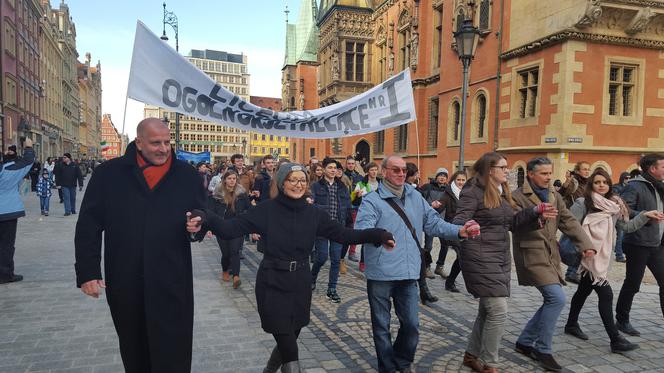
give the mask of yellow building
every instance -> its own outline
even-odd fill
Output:
[[[281,158],[290,158],[290,139],[285,136],[279,136],[260,134],[251,132],[250,138],[249,159],[255,164],[260,163],[260,159],[264,156],[268,154]],[[282,111],[282,102],[281,98],[277,98],[254,96],[250,96],[250,102],[254,105],[276,111]]]
[[[42,142],[42,152],[43,158],[62,155],[63,117],[62,102],[63,98],[62,91],[63,54],[58,45],[58,35],[57,16],[50,5],[50,1],[42,1],[44,15],[40,20],[41,24],[40,43],[42,58],[40,58],[40,78],[42,93],[40,97],[40,116],[44,134]]]
[[[86,53],[86,59],[85,63],[78,63],[78,84],[80,101],[79,132],[79,137],[81,145],[79,149],[79,156],[82,158],[98,158],[101,154],[100,146],[101,138],[101,67],[99,62],[94,66],[90,66],[91,62],[91,57],[90,53]]]

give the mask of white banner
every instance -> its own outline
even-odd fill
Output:
[[[334,138],[371,133],[404,124],[416,120],[412,87],[409,70],[405,70],[366,92],[347,100],[327,107],[306,111],[277,112],[257,106],[243,100],[206,75],[164,42],[139,21],[137,27],[128,86],[128,97],[186,115],[244,130],[268,134],[298,138]]]

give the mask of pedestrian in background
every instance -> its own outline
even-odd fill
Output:
[[[64,153],[60,167],[56,169],[56,186],[62,190],[65,212],[64,216],[68,216],[76,213],[76,185],[78,181],[79,191],[82,191],[83,183],[83,176],[79,167],[72,160],[70,153]]]
[[[27,138],[24,143],[24,152],[23,157],[18,157],[15,151],[17,147],[14,147],[14,153],[7,157],[5,156],[0,164],[0,284],[15,282],[23,280],[23,276],[14,273],[14,262],[15,246],[18,218],[25,216],[25,209],[21,198],[19,194],[19,186],[23,179],[29,171],[35,159],[35,153],[32,147],[32,140]]]
[[[40,200],[40,204],[41,214],[48,217],[49,213],[50,200],[52,193],[52,187],[54,184],[50,177],[48,169],[44,168],[42,172],[41,176],[36,186],[36,193]]]
[[[461,191],[467,180],[467,174],[463,171],[458,171],[453,174],[448,188],[446,188],[442,198],[440,201],[445,221],[450,222],[450,223],[454,220]],[[440,243],[444,243],[455,251],[456,255],[455,260],[445,281],[445,290],[456,293],[460,292],[456,285],[456,279],[461,272],[459,259],[461,246],[459,242],[452,241],[450,242],[444,241]]]
[[[434,179],[429,183],[424,185],[421,189],[423,196],[437,212],[443,214],[443,209],[441,201],[443,197],[444,193],[448,186],[448,180],[449,174],[447,169],[441,167],[436,172]],[[434,273],[444,278],[448,277],[444,271],[444,265],[447,254],[447,245],[444,240],[439,238],[440,249],[435,270],[432,274],[430,266],[433,262],[431,254],[434,238],[425,234],[424,250],[426,251],[426,270],[427,278],[433,279],[435,277]]]

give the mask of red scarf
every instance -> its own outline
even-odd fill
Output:
[[[139,151],[137,154],[137,162],[139,167],[141,168],[146,181],[151,191],[166,174],[170,168],[172,161],[172,156],[169,155],[168,159],[164,164],[159,166],[153,165],[147,162],[142,156]]]

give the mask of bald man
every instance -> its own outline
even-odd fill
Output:
[[[76,227],[75,244],[77,286],[88,296],[98,299],[104,287],[114,324],[119,338],[120,351],[126,372],[189,372],[191,367],[193,316],[193,291],[190,238],[185,229],[186,211],[204,208],[206,195],[195,169],[176,159],[170,144],[170,130],[159,118],[148,118],[138,123],[136,140],[128,145],[125,155],[103,163],[96,168],[85,193]],[[101,274],[102,232],[103,236],[105,277]]]

